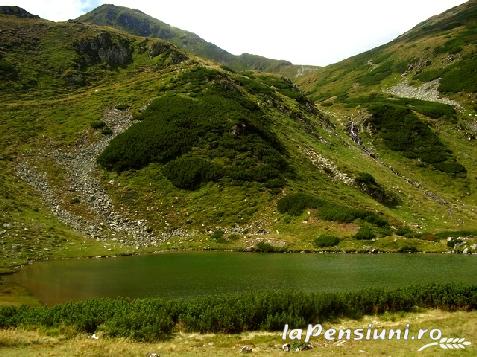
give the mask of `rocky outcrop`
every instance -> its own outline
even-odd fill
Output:
[[[120,36],[115,36],[108,32],[102,32],[97,35],[98,36],[85,38],[74,43],[73,46],[80,57],[79,64],[82,68],[101,63],[113,68],[126,65],[132,62],[132,54],[133,50],[128,39]]]
[[[169,43],[157,41],[150,46],[149,52],[149,56],[152,58],[162,55],[165,59],[164,62],[170,64],[178,64],[183,62],[188,59],[187,55],[182,52],[175,46]]]
[[[49,183],[46,173],[40,172],[34,163],[34,158],[24,158],[18,163],[17,174],[39,192],[44,201],[61,221],[76,230],[98,240],[106,240],[112,238],[121,242],[143,246],[154,245],[171,236],[187,236],[186,231],[163,233],[158,238],[148,226],[147,220],[134,218],[123,209],[117,209],[96,175],[96,159],[114,137],[127,129],[134,122],[129,112],[112,109],[105,113],[103,120],[111,130],[113,134],[103,136],[100,140],[93,142],[81,142],[72,150],[45,148],[40,155],[53,161],[63,169],[67,178],[68,186],[68,191],[76,193],[79,202],[85,203],[93,218],[73,213],[65,205],[62,196]]]
[[[459,103],[455,101],[441,96],[438,90],[439,83],[439,79],[433,81],[425,83],[418,87],[410,86],[406,80],[386,90],[385,92],[399,97],[406,98],[416,99],[433,102],[436,102],[454,106],[459,108],[461,107]]]
[[[347,185],[354,185],[354,179],[350,177],[345,173],[340,171],[336,165],[329,159],[323,156],[310,148],[300,148],[305,155],[312,163],[312,164],[318,168],[327,175],[335,180],[340,181]]]
[[[22,8],[17,6],[0,6],[0,14],[4,15],[8,15],[15,16],[21,18],[39,18],[39,16],[38,15],[34,15]]]

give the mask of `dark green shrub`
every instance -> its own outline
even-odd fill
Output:
[[[106,125],[106,123],[105,122],[100,120],[96,120],[91,123],[91,127],[94,129],[101,129],[105,127]]]
[[[462,239],[458,238],[452,238],[447,240],[447,247],[452,248],[453,248],[458,244],[462,243],[463,241]]]
[[[415,246],[406,245],[399,248],[398,251],[400,253],[415,253],[419,251]]]
[[[352,208],[338,205],[325,204],[319,209],[318,216],[322,219],[330,221],[336,221],[344,223],[349,223],[359,219],[363,220],[381,227],[388,225],[388,221],[376,213],[365,210]]]
[[[128,110],[131,106],[130,104],[124,103],[120,103],[116,105],[115,104],[115,109],[122,111],[124,111]]]
[[[130,338],[136,341],[146,342],[163,340],[169,337],[175,324],[170,315],[166,311],[159,309],[152,311],[134,309],[131,311],[125,311],[121,314],[116,314],[101,326],[101,330],[105,332],[107,336],[116,337],[123,337]]]
[[[163,173],[176,187],[190,190],[194,190],[202,184],[211,181],[216,181],[223,175],[220,167],[211,163],[207,160],[199,158],[185,157],[181,157],[172,161],[171,161],[163,167]]]
[[[372,212],[368,212],[364,211],[367,212],[362,216],[360,218],[369,223],[376,225],[376,226],[385,228],[388,227],[388,223],[386,219],[378,214]]]
[[[278,201],[277,208],[279,212],[283,214],[286,213],[296,216],[302,214],[303,210],[307,208],[311,209],[320,207],[322,205],[323,201],[315,196],[305,193],[295,193],[293,194],[289,194]]]
[[[236,241],[240,239],[241,237],[241,235],[237,233],[233,233],[228,235],[227,239],[231,241]]]
[[[339,244],[340,240],[338,237],[332,235],[328,235],[324,234],[326,235],[321,235],[316,238],[315,238],[314,242],[313,242],[315,246],[320,248],[323,247],[330,247],[335,246]]]
[[[33,328],[46,327],[72,326],[82,333],[92,333],[99,330],[104,331],[106,335],[130,338],[135,340],[151,342],[168,338],[176,325],[185,331],[205,333],[238,333],[244,331],[269,330],[282,330],[285,323],[300,326],[307,323],[321,323],[341,318],[359,318],[366,314],[401,311],[410,311],[416,308],[435,308],[452,311],[460,309],[467,310],[477,309],[477,286],[466,286],[454,284],[439,285],[432,284],[421,286],[412,286],[393,290],[383,289],[368,289],[360,291],[328,293],[306,293],[294,291],[257,291],[248,293],[195,297],[169,300],[156,298],[134,300],[116,299],[98,299],[58,305],[51,307],[42,306],[0,307],[0,327],[5,329],[19,327]]]
[[[415,75],[414,78],[417,79],[422,82],[429,82],[441,77],[443,70],[439,68],[440,69],[430,69],[423,71],[420,73]]]
[[[461,230],[457,231],[445,231],[436,233],[435,236],[439,239],[445,239],[449,237],[453,238],[460,237],[477,237],[477,231],[475,230]]]
[[[227,241],[224,236],[225,234],[225,232],[221,229],[216,229],[210,236],[210,238],[218,243],[226,243]]]
[[[454,121],[457,119],[457,114],[453,106],[440,103],[431,102],[412,99],[408,99],[403,102],[407,105],[413,110],[418,112],[430,118],[434,119],[445,118]]]
[[[355,180],[356,185],[364,192],[373,198],[377,201],[389,207],[395,207],[399,202],[398,198],[393,194],[386,192],[382,186],[377,183],[375,179],[371,174],[363,172],[359,172]]]
[[[376,237],[376,235],[373,230],[369,225],[362,225],[359,230],[354,236],[355,239],[360,240],[371,240]]]
[[[466,169],[456,161],[450,150],[441,142],[439,138],[427,125],[420,121],[410,109],[402,106],[391,104],[373,104],[368,108],[372,114],[371,121],[378,131],[384,143],[389,149],[400,152],[405,156],[411,159],[419,159],[423,162],[433,166],[433,167],[450,175],[458,177],[465,177],[466,173]]]
[[[112,135],[113,133],[112,129],[110,127],[106,126],[102,128],[102,131],[101,129],[102,134],[107,135]]]
[[[406,237],[410,237],[413,235],[413,231],[409,227],[405,226],[400,226],[396,231],[396,235]]]
[[[281,251],[281,249],[274,246],[269,243],[262,241],[261,241],[254,246],[254,251],[264,253],[268,253],[277,252]]]
[[[459,61],[448,67],[442,77],[439,88],[444,92],[452,92],[454,93],[463,91],[471,93],[477,92],[477,60],[475,54],[472,55]]]
[[[344,223],[348,223],[352,222],[359,217],[356,210],[342,206],[337,206],[327,205],[320,208],[318,215],[321,218],[328,221],[336,221]]]
[[[0,58],[0,78],[4,79],[5,80],[17,80],[18,78],[18,71],[16,67],[12,64],[8,62],[3,58]]]
[[[258,182],[267,187],[276,188],[285,185],[285,177],[292,172],[285,156],[285,149],[276,136],[269,128],[269,120],[259,108],[233,86],[225,88],[216,88],[204,78],[226,80],[223,73],[217,71],[201,70],[180,77],[181,81],[188,78],[199,86],[207,86],[208,92],[196,98],[174,95],[167,95],[155,100],[140,116],[141,121],[113,139],[110,144],[98,158],[98,163],[107,170],[122,171],[142,168],[151,163],[165,164],[165,175],[178,187],[192,189],[199,187],[202,182],[214,181],[222,177],[234,184],[243,184],[247,182]],[[221,162],[220,168],[211,162]],[[187,167],[194,171],[187,173]]]

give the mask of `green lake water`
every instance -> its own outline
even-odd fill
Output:
[[[349,254],[255,254],[220,252],[208,253],[170,253],[148,256],[121,257],[106,259],[82,259],[39,263],[28,266],[8,278],[25,287],[42,302],[52,304],[73,300],[97,297],[144,297],[149,296],[180,297],[220,293],[280,289],[288,289],[319,292],[346,291],[372,287],[394,288],[409,285],[436,282],[442,283],[459,282],[470,284],[477,284],[477,257],[460,255],[386,254],[371,255]]]

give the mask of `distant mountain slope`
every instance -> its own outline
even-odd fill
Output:
[[[0,6],[0,14],[5,15],[12,15],[21,18],[39,18],[39,16],[30,14],[29,12],[17,6]]]
[[[389,43],[301,77],[297,81],[318,103],[341,116],[348,115],[357,131],[371,133],[372,143],[383,151],[390,149],[396,154],[416,160],[415,165],[429,164],[436,169],[457,175],[464,175],[463,167],[445,153],[463,139],[470,143],[475,142],[477,136],[477,0],[472,0],[425,21]],[[455,148],[454,156],[465,155],[461,147]],[[440,145],[445,141],[447,149]],[[422,115],[432,118],[426,120]]]
[[[290,62],[282,60],[269,59],[264,57],[248,54],[244,54],[236,56],[205,40],[193,33],[176,28],[169,25],[138,10],[112,5],[102,5],[86,14],[81,16],[76,20],[83,22],[92,23],[98,25],[114,27],[135,35],[146,37],[156,37],[169,41],[186,50],[201,57],[209,59],[237,70],[258,70],[283,74],[293,78],[307,70],[315,68],[311,66],[294,65]]]
[[[472,95],[477,89],[477,0],[471,0],[466,3],[451,9],[422,23],[389,43],[332,65],[325,67],[301,77],[298,81],[314,98],[320,101],[336,99],[342,101],[349,97],[357,96],[391,87],[396,84],[403,81],[409,82],[415,86],[441,78],[438,89],[447,95],[471,103],[466,96],[458,93],[468,93]]]

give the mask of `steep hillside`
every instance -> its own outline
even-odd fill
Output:
[[[477,227],[475,144],[460,131],[450,131],[464,119],[460,110],[441,104],[374,96],[372,101],[352,96],[330,108],[319,109],[288,78],[257,72],[238,72],[190,54],[161,39],[131,35],[115,29],[77,22],[56,23],[36,18],[0,15],[1,68],[0,121],[0,239],[2,247],[1,265],[8,268],[34,259],[153,252],[165,249],[239,249],[265,251],[329,249],[343,251],[424,251],[472,250],[473,238],[447,242],[447,236],[473,236]],[[417,134],[421,145],[409,139]]]
[[[250,54],[243,54],[239,56],[232,55],[228,52],[190,32],[173,27],[138,10],[107,4],[99,7],[84,15],[80,16],[77,20],[83,22],[99,25],[113,27],[138,36],[160,38],[169,41],[186,50],[201,57],[209,59],[237,70],[258,70],[268,72],[278,73],[293,78],[300,75],[306,71],[315,69],[317,67],[311,66],[294,65],[287,61],[270,59],[263,57]]]
[[[416,186],[432,188],[432,192],[453,193],[450,202],[474,205],[477,199],[475,191],[476,168],[477,110],[476,100],[477,66],[477,1],[471,0],[464,4],[449,10],[424,22],[387,44],[321,69],[314,73],[297,79],[301,88],[334,118],[334,122],[371,157],[410,179]]]
[[[431,89],[438,89],[442,94],[461,101],[472,106],[477,81],[476,66],[477,24],[477,1],[471,0],[466,3],[424,22],[387,44],[321,69],[299,79],[300,84],[317,100],[331,102],[335,100],[343,102],[350,98],[385,90],[402,96],[419,97],[419,99],[437,100],[437,93]],[[439,83],[427,84],[440,78]],[[413,90],[409,85],[420,89]],[[463,92],[471,95],[467,95],[458,95]]]

